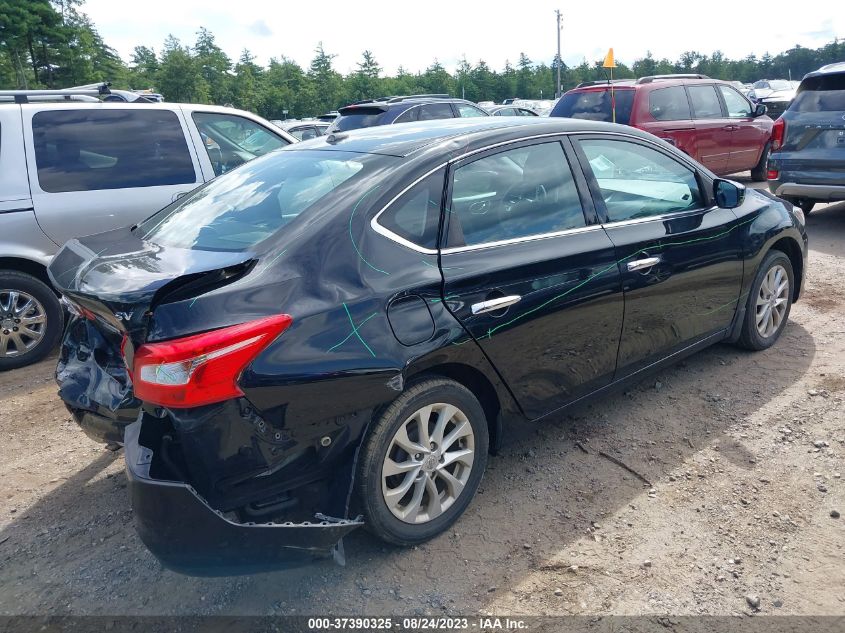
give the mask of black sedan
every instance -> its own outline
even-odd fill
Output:
[[[58,254],[48,270],[71,312],[57,371],[60,393],[82,427],[95,438],[123,441],[132,502],[141,539],[167,566],[190,573],[226,573],[277,566],[321,555],[342,555],[341,537],[362,524],[385,541],[407,546],[430,539],[451,526],[469,505],[505,427],[541,419],[585,398],[602,394],[718,341],[733,341],[756,351],[774,345],[801,290],[808,244],[800,210],[772,196],[717,177],[673,147],[631,127],[562,118],[488,118],[431,122],[339,133],[284,148],[215,179],[136,226],[71,241]]]

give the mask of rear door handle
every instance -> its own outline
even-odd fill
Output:
[[[627,263],[627,268],[629,272],[651,268],[661,262],[661,257],[655,256],[633,261]]]
[[[521,300],[521,296],[517,295],[513,295],[509,296],[499,297],[474,304],[470,307],[473,315],[500,310],[517,303]]]

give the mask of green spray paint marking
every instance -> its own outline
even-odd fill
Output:
[[[372,264],[363,256],[356,243],[353,235],[352,226],[352,221],[358,207],[365,198],[371,193],[380,187],[382,185],[377,185],[366,192],[365,192],[354,206],[350,215],[349,222],[349,235],[354,249],[361,260],[368,266],[374,270],[382,273],[388,276],[390,273],[377,267]]]
[[[742,294],[739,298],[716,308],[700,314],[695,316],[706,316],[722,310],[726,308],[734,306],[740,304],[751,292],[747,292]]]
[[[288,249],[286,248],[279,253],[275,256],[269,261],[267,262],[266,267],[270,266],[274,263],[281,257],[285,254]]]
[[[426,266],[433,268],[438,268],[445,271],[452,270],[463,270],[463,268],[461,267],[439,267],[423,259],[420,261]]]
[[[621,259],[591,276],[576,286],[519,315],[508,321],[488,330],[486,334],[482,335],[478,340],[486,338],[491,338],[494,333],[503,328],[513,324],[517,321],[538,311],[561,299],[590,282],[597,277],[613,269],[625,261],[646,253],[654,248],[646,248],[635,252]],[[735,229],[755,221],[756,217],[745,221],[721,233],[711,236],[678,242],[672,242],[660,245],[661,248],[673,246],[679,246],[698,242],[714,240],[729,234]]]
[[[445,298],[441,299],[440,298],[430,299],[430,303],[434,304],[436,303],[448,301],[452,299],[456,299],[459,298],[459,295],[447,295]]]
[[[344,301],[343,305],[352,328],[352,331],[341,341],[327,350],[332,351],[342,345],[354,335],[359,339],[359,340],[375,359],[376,355],[370,347],[364,340],[359,333],[359,329],[368,321],[377,315],[379,313],[374,313],[364,319],[361,323],[356,326],[346,303]]]

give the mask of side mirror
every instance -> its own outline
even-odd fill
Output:
[[[745,186],[735,182],[723,179],[715,179],[713,186],[713,192],[716,203],[719,208],[731,209],[739,206],[743,203],[745,195]]]
[[[765,115],[767,111],[767,106],[761,103],[757,103],[753,115],[755,117],[759,117]]]

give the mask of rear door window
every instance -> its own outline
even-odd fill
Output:
[[[845,113],[845,73],[808,78],[802,81],[797,95],[790,109],[791,111],[806,112],[840,112]]]
[[[450,212],[448,216],[447,246],[456,247],[511,240],[581,227],[586,223],[573,175],[560,143],[548,142],[508,150],[484,157],[460,167],[455,171],[451,192]]]
[[[652,116],[658,120],[683,120],[692,118],[689,103],[686,92],[682,86],[675,86],[666,88],[653,90],[649,95],[649,109]]]
[[[612,90],[608,89],[595,89],[576,91],[571,91],[563,95],[549,116],[567,117],[597,121],[613,122],[613,114],[615,108],[615,123],[629,124],[635,91],[630,89],[616,89]]]
[[[700,86],[687,86],[694,118],[699,119],[723,118],[723,114],[720,100],[713,85],[704,85]]]
[[[451,105],[448,103],[434,103],[430,104],[427,104],[420,107],[419,121],[454,118],[454,114]]]
[[[419,107],[412,107],[401,114],[395,119],[394,123],[398,123],[413,122],[417,121],[419,117]]]
[[[182,127],[176,114],[168,110],[76,109],[72,110],[44,110],[33,115],[32,125],[38,181],[42,190],[49,193],[147,187],[196,183],[197,177]]]

